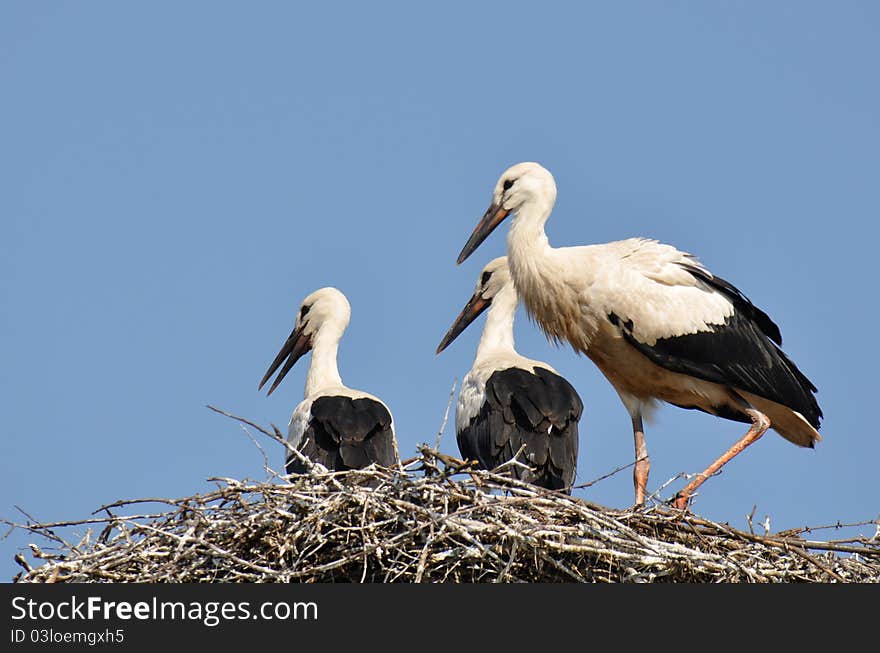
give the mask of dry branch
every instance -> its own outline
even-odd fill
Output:
[[[708,582],[880,582],[880,543],[874,537],[824,542],[804,539],[796,532],[761,536],[659,506],[642,510],[611,510],[576,498],[535,488],[500,474],[482,471],[423,446],[407,468],[333,472],[319,470],[260,483],[224,479],[214,491],[178,499],[158,498],[115,502],[96,511],[104,514],[79,521],[16,524],[46,539],[46,548],[30,547],[40,566],[29,565],[21,554],[15,558],[24,569],[15,579],[19,582]],[[57,533],[63,528],[100,528],[72,546]],[[274,439],[273,433],[250,424]],[[115,514],[128,508],[130,515]]]

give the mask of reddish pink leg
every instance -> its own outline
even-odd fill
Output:
[[[696,476],[685,488],[677,493],[673,501],[675,507],[683,510],[687,509],[690,501],[696,489],[710,477],[719,471],[724,465],[741,452],[748,446],[760,438],[770,427],[770,420],[766,415],[752,408],[748,408],[744,411],[752,418],[752,424],[747,433],[704,471]]]
[[[644,505],[650,468],[650,460],[648,456],[641,415],[632,418],[636,462],[633,471],[633,477],[635,492],[635,505],[638,506]]]

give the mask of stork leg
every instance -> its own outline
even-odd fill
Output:
[[[635,492],[635,505],[640,506],[644,504],[650,468],[650,460],[648,454],[644,433],[641,414],[636,414],[632,418],[635,452],[635,464],[633,472],[633,477]]]
[[[677,493],[673,500],[673,505],[679,509],[687,509],[690,500],[695,490],[711,476],[718,472],[724,465],[741,452],[748,446],[757,440],[767,431],[771,424],[769,418],[759,411],[752,408],[745,408],[744,412],[752,419],[752,424],[747,433],[704,471],[696,476],[686,487]]]

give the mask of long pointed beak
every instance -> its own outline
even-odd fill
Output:
[[[436,351],[438,355],[459,335],[491,304],[491,300],[484,299],[477,293],[471,297],[441,341]]]
[[[268,380],[286,358],[286,362],[268,391],[267,396],[271,395],[296,362],[301,357],[311,349],[311,338],[302,332],[302,326],[294,330],[287,339],[258,386],[258,390],[261,389]]]
[[[507,216],[509,212],[501,206],[493,203],[486,211],[458,256],[457,263],[460,264],[466,260],[479,246],[488,236]]]

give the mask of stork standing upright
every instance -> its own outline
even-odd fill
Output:
[[[267,392],[270,396],[301,356],[310,350],[312,354],[305,385],[305,398],[295,409],[289,423],[288,442],[308,459],[329,469],[340,471],[363,468],[373,463],[387,467],[397,464],[399,458],[391,414],[384,403],[370,394],[349,388],[342,383],[337,364],[338,344],[350,320],[350,303],[337,288],[327,287],[311,293],[301,304],[294,328],[259,384],[260,390],[284,361],[283,367]],[[286,464],[287,474],[306,472],[306,465],[294,455],[289,455]]]
[[[520,356],[514,348],[513,325],[518,299],[508,268],[506,256],[490,261],[482,271],[475,292],[443,338],[436,351],[439,355],[477,316],[490,307],[472,368],[463,380],[456,409],[456,431],[459,450],[465,459],[477,460],[482,468],[491,470],[513,458],[521,449],[530,470],[512,466],[513,477],[549,489],[570,492],[575,477],[578,447],[578,423],[584,406],[575,389],[548,364]]]
[[[504,171],[494,188],[493,200],[458,257],[461,264],[509,214],[514,214],[507,238],[508,262],[516,288],[528,311],[552,341],[568,341],[577,352],[587,354],[615,388],[632,419],[636,458],[634,477],[636,504],[643,504],[650,466],[642,419],[658,400],[752,425],[745,435],[675,496],[674,505],[686,509],[696,488],[771,427],[793,444],[812,448],[820,438],[818,431],[822,414],[815,397],[816,388],[781,349],[781,332],[771,319],[730,283],[714,275],[689,254],[653,240],[635,238],[604,244],[559,248],[551,247],[543,228],[554,206],[557,190],[551,173],[537,163],[523,162]]]

